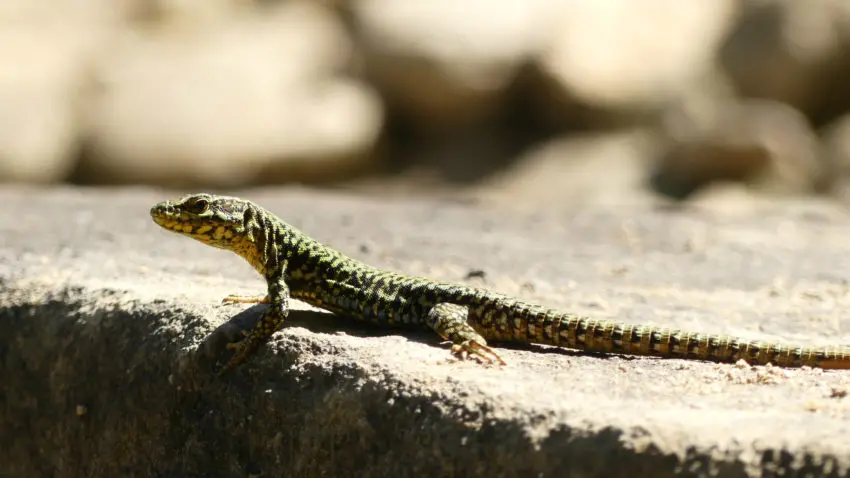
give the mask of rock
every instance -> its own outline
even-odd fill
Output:
[[[339,76],[338,71],[348,61],[350,43],[337,19],[318,3],[296,2],[261,10],[235,10],[231,16],[217,20],[213,13],[192,28],[185,26],[185,17],[138,34],[124,36],[98,70],[100,92],[88,109],[89,142],[84,167],[87,182],[143,182],[177,185],[235,186],[268,182],[290,182],[313,178],[333,179],[341,171],[356,170],[362,166],[378,137],[382,122],[381,104],[367,86],[355,80]]]
[[[439,134],[461,128],[497,114],[505,105],[505,92],[526,60],[539,48],[544,37],[546,18],[553,9],[547,0],[495,3],[488,0],[435,0],[424,2],[401,2],[393,0],[354,0],[351,5],[356,38],[363,51],[366,74],[382,93],[390,108],[424,134]]]
[[[82,9],[69,8],[68,2],[43,2],[35,0],[6,0],[0,3],[0,65],[0,113],[0,181],[11,182],[44,183],[66,180],[74,169],[82,127],[79,120],[80,108],[85,101],[87,75],[97,53],[107,41],[113,18],[99,11],[97,6],[104,7],[101,1]],[[105,8],[114,13],[116,9]]]
[[[649,200],[645,187],[645,173],[658,147],[652,135],[645,130],[627,130],[592,134],[567,136],[542,143],[521,156],[514,164],[493,177],[486,180],[477,189],[483,194],[496,199],[508,200],[512,203],[525,202],[532,204],[558,203],[563,204],[605,203],[612,202],[617,204],[637,202],[641,198]]]
[[[804,113],[818,125],[836,116],[850,107],[850,95],[846,86],[850,67],[850,2],[843,0],[814,0],[803,2],[794,0],[743,1],[742,17],[719,52],[719,61],[735,83],[741,95],[745,96],[772,99],[790,104]]]
[[[626,0],[575,0],[564,4],[545,28],[552,33],[538,59],[538,66],[544,78],[536,102],[546,116],[559,123],[576,124],[575,116],[586,114],[582,108],[617,116],[652,113],[682,95],[714,69],[713,62],[714,53],[734,20],[738,2],[727,0],[708,2],[680,2],[673,0],[648,0],[637,2]]]
[[[850,200],[850,115],[844,115],[825,127],[822,132],[822,141],[824,161],[830,173],[830,181],[829,186],[832,193],[844,202]]]
[[[670,142],[654,166],[650,183],[656,191],[677,199],[687,198],[698,189],[715,181],[743,182],[756,189],[773,194],[804,194],[824,190],[828,176],[828,169],[819,157],[819,142],[807,120],[801,113],[787,105],[767,100],[748,100],[740,102],[731,101],[716,104],[714,108],[700,111],[673,111],[665,117],[664,132]]]
[[[848,372],[586,354],[541,347],[496,347],[509,363],[506,368],[454,362],[436,334],[371,326],[317,311],[294,299],[285,326],[241,368],[217,378],[214,366],[229,357],[225,344],[262,317],[263,306],[220,306],[223,295],[263,291],[264,282],[241,258],[160,229],[146,216],[150,205],[166,197],[149,189],[0,188],[0,374],[3,378],[0,436],[2,474],[14,477],[68,476],[97,478],[259,476],[460,477],[565,476],[625,478],[795,476],[845,476],[850,468],[850,413],[833,390],[847,388]],[[543,208],[478,207],[431,200],[378,201],[346,194],[322,194],[296,188],[241,192],[353,257],[364,240],[375,246],[368,261],[408,273],[420,268],[430,276],[460,280],[471,269],[486,269],[486,277],[468,281],[592,317],[767,338],[790,338],[807,345],[847,344],[850,333],[843,324],[850,301],[843,262],[850,254],[848,213],[828,203],[788,200],[749,212],[725,215],[686,210],[676,215],[639,204],[573,207],[556,203]]]

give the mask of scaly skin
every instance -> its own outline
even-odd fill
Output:
[[[499,355],[487,345],[487,341],[546,344],[587,351],[725,362],[744,360],[751,364],[797,367],[805,365],[824,368],[850,369],[850,348],[809,348],[763,341],[749,341],[739,338],[592,319],[544,307],[482,289],[386,271],[364,264],[316,241],[256,204],[234,197],[195,194],[157,204],[150,210],[154,221],[162,227],[215,247],[230,250],[246,259],[267,281],[267,295],[258,297],[228,296],[223,302],[236,303],[262,302],[270,304],[263,317],[243,339],[227,345],[236,352],[219,373],[223,373],[242,363],[282,325],[289,311],[290,297],[337,314],[381,324],[429,327],[443,338],[452,342],[452,353],[461,358],[473,355],[489,363],[506,364]]]

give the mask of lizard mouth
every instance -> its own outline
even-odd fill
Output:
[[[205,224],[193,219],[190,215],[176,207],[173,203],[163,202],[155,205],[150,209],[150,214],[154,222],[161,227],[167,230],[197,239],[206,243],[210,243],[214,240],[229,239],[233,237],[233,233],[222,226],[218,226],[209,224]]]

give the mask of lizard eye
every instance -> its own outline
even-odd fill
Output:
[[[204,199],[198,199],[193,202],[187,205],[187,210],[194,214],[201,214],[207,211],[209,207],[209,202]]]

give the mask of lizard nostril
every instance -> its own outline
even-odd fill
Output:
[[[172,213],[172,206],[168,204],[159,203],[154,205],[150,210],[150,215],[154,217],[160,217]]]

